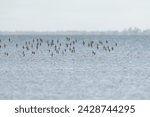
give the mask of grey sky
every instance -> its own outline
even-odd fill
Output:
[[[142,29],[146,29],[150,28],[150,0],[0,0],[0,30],[6,30],[11,31],[20,30],[33,31],[31,30],[38,31],[45,31],[68,30],[88,30],[86,31],[95,30],[121,30],[130,27],[138,27]]]

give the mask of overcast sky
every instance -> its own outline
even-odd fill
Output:
[[[150,0],[0,0],[0,30],[15,31],[15,30],[22,31],[45,31],[78,30],[84,30],[88,31],[105,30],[121,30],[130,27],[138,27],[142,29],[150,29]]]

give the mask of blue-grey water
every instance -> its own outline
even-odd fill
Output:
[[[150,99],[150,36],[117,36],[83,35],[28,35],[1,35],[0,38],[0,99]]]

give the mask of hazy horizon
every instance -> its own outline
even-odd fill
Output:
[[[12,0],[14,1],[6,0],[0,0],[0,20],[1,18],[0,25],[0,31],[39,31],[43,32],[47,31],[51,32],[56,31],[117,31],[115,30],[121,31],[130,27],[137,27],[143,30],[150,29],[150,17],[149,13],[150,9],[150,1],[148,0],[92,0],[62,0],[64,1],[56,0]]]
[[[131,31],[135,31],[136,30],[140,32],[146,31],[150,32],[150,29],[145,29],[143,30],[137,27],[130,27],[125,29],[119,30],[51,30],[53,31],[47,30],[0,30],[0,32],[53,32],[51,33],[56,32],[121,32],[119,33],[126,31],[126,32],[129,31],[127,32]]]

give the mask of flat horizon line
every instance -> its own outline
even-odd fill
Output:
[[[142,32],[145,31],[150,31],[150,28],[145,29],[135,28],[137,27],[133,28],[131,27],[129,28],[128,28],[120,30],[114,30],[116,29],[112,30],[114,29],[106,30],[0,30],[0,32],[117,32],[132,31],[136,31],[134,30]]]
[[[133,27],[119,31],[120,30],[100,30],[102,31],[98,30],[62,30],[48,31],[49,30],[45,31],[47,30],[43,31],[45,30],[42,31],[38,30],[40,31],[32,30],[17,30],[11,31],[5,30],[1,31],[3,30],[0,30],[0,34],[103,34],[114,35],[112,34],[117,35],[135,35],[133,34],[138,35],[150,35],[150,29],[146,29],[144,30],[134,27],[136,28],[131,28]]]

